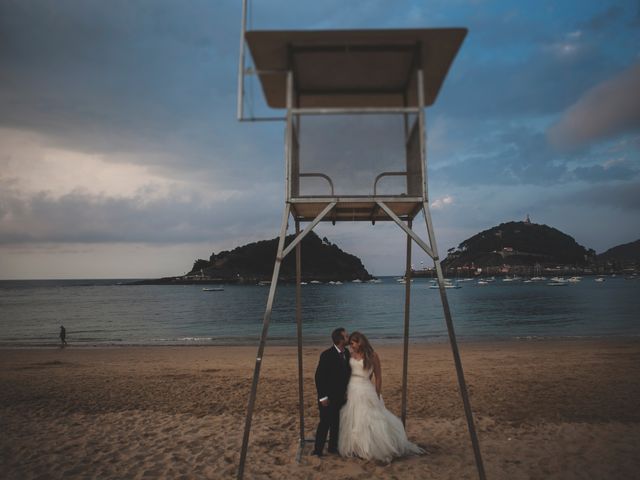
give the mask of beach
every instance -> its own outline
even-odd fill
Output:
[[[234,478],[236,473],[256,350],[254,346],[132,347],[70,347],[66,348],[7,348],[0,350],[0,466],[1,478],[113,478]],[[624,339],[585,340],[534,340],[461,343],[460,349],[488,479],[636,479],[640,468],[640,341]],[[297,361],[295,347],[266,345],[244,478],[361,479],[474,479],[477,475],[449,344],[410,344],[407,433],[410,439],[426,449],[426,455],[398,459],[387,465],[329,455],[320,459],[310,456],[311,444],[307,445],[300,463],[295,462],[299,435]],[[383,364],[383,398],[388,408],[399,416],[401,406],[402,346],[374,344]],[[313,375],[322,346],[304,347],[306,438],[313,438],[318,417]]]

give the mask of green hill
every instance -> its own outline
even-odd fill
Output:
[[[619,245],[608,250],[603,253],[598,255],[598,260],[624,262],[640,262],[640,239],[626,244]]]
[[[271,279],[277,250],[278,238],[243,245],[230,251],[223,251],[217,254],[213,253],[208,260],[197,259],[187,277],[194,277],[220,279],[229,281],[252,282]],[[301,265],[303,281],[317,280],[322,281],[336,281],[367,280],[372,278],[358,257],[347,253],[326,239],[321,239],[312,231],[301,241]],[[295,249],[285,258],[280,271],[280,280],[285,281],[295,281]],[[286,246],[293,240],[294,235],[288,235],[285,241]]]
[[[517,265],[532,266],[537,264],[544,265],[584,265],[595,258],[595,252],[580,245],[570,236],[552,227],[526,222],[507,222],[479,233],[462,242],[457,248],[450,249],[446,258],[443,262],[444,268],[454,268],[472,264],[476,267],[480,267],[504,265]]]

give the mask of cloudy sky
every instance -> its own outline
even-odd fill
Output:
[[[241,0],[0,0],[0,278],[140,278],[184,274],[196,259],[249,242],[277,236],[284,199],[282,123],[237,123],[235,118],[237,62]],[[434,107],[427,109],[430,200],[441,253],[481,230],[530,215],[532,221],[556,227],[597,252],[640,238],[640,1],[349,0],[253,0],[251,27],[258,29],[300,29],[466,27],[470,30]],[[403,271],[405,236],[395,225],[344,224],[319,226],[318,233],[361,257],[370,271],[379,276]],[[414,265],[429,264],[423,255],[414,255]]]

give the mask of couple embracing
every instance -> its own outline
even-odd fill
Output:
[[[346,457],[356,456],[366,460],[374,460],[387,463],[394,458],[410,454],[425,453],[422,449],[408,440],[402,422],[384,407],[384,403],[380,394],[382,381],[380,360],[363,333],[357,332],[348,335],[344,328],[337,328],[332,333],[333,346],[322,353],[316,371],[315,376],[320,414],[320,420],[317,430],[313,455],[322,456],[328,433],[329,437],[328,451]]]

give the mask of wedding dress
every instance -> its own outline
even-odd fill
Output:
[[[347,390],[347,401],[340,411],[340,424],[338,446],[339,453],[343,456],[355,456],[368,460],[376,460],[388,463],[394,458],[410,454],[425,453],[422,449],[408,440],[401,420],[386,409],[382,398],[378,397],[374,386],[370,379],[372,369],[364,369],[362,359],[358,360],[351,357],[350,364],[352,371]]]

